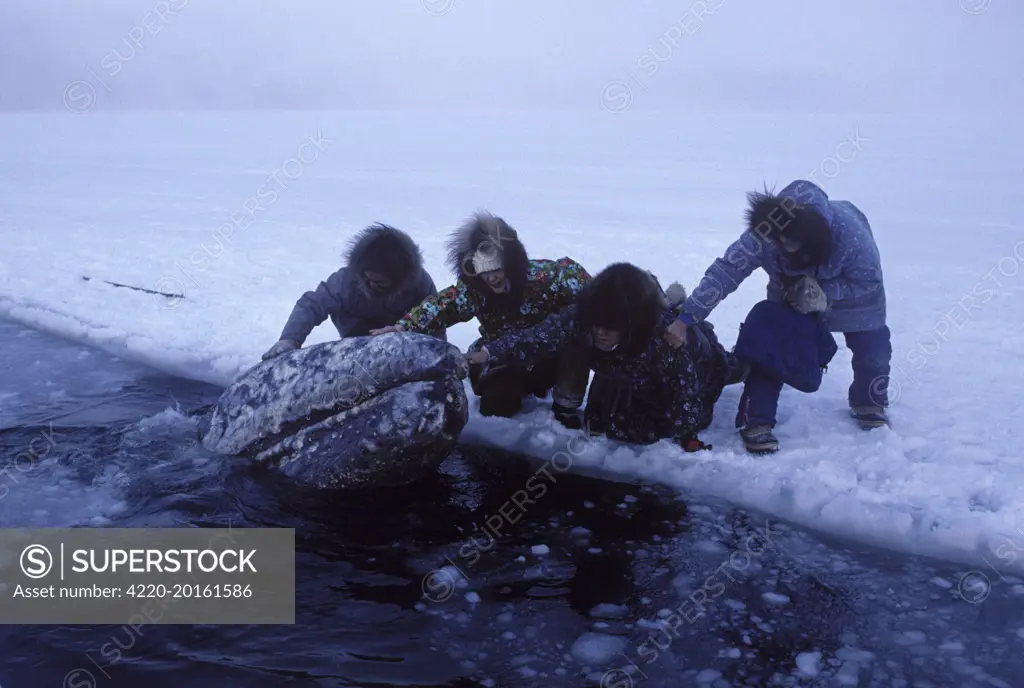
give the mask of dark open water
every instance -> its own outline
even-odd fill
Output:
[[[195,421],[184,412],[215,400],[220,390],[166,376],[13,324],[0,322],[0,460],[3,464],[0,527],[119,526],[287,527],[297,529],[297,622],[295,626],[0,626],[0,688],[417,686],[601,686],[607,688],[702,686],[1024,686],[1024,582],[985,571],[963,578],[964,567],[886,552],[865,551],[709,499],[550,471],[538,477],[538,464],[510,455],[462,451],[451,456],[437,476],[406,489],[348,494],[306,492],[252,469],[246,462],[207,455],[195,443]],[[536,501],[520,512],[509,500],[532,477]],[[498,542],[479,536],[485,521],[504,513]],[[14,457],[31,446],[38,454],[33,466],[15,466]]]

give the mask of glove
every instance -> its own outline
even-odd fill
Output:
[[[665,295],[668,301],[670,309],[675,310],[675,308],[683,304],[687,298],[687,292],[685,288],[677,282],[673,282],[665,291]]]
[[[704,443],[698,439],[692,439],[681,442],[684,451],[691,453],[703,450],[712,450],[712,445]]]
[[[663,338],[674,348],[678,348],[685,344],[687,335],[687,327],[680,319],[675,319],[665,331]]]
[[[478,365],[484,366],[487,362],[489,358],[489,353],[485,346],[474,352],[469,352],[464,355],[468,363]]]
[[[814,312],[822,312],[828,310],[828,299],[817,281],[813,277],[804,276],[792,287],[786,293],[787,300],[795,310],[802,314],[806,314]]]
[[[286,339],[282,339],[274,344],[267,352],[263,354],[262,359],[265,361],[290,351],[300,348],[300,344],[294,340]]]

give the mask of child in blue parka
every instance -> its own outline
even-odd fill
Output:
[[[866,216],[850,201],[830,200],[824,191],[809,180],[795,180],[777,194],[766,192],[748,193],[747,229],[710,267],[683,306],[682,313],[665,334],[674,347],[680,345],[687,327],[704,320],[718,304],[759,267],[768,274],[767,299],[790,306],[801,313],[816,313],[830,332],[842,332],[852,355],[853,380],[847,396],[852,416],[866,429],[887,425],[888,387],[892,349],[886,319],[886,300],[879,252]],[[773,432],[782,381],[751,371],[746,381],[736,422],[748,451],[771,452],[779,447]]]

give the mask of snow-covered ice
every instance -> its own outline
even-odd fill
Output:
[[[297,297],[337,268],[348,238],[368,223],[385,220],[416,237],[439,288],[452,280],[443,264],[445,235],[474,210],[484,207],[507,218],[536,257],[572,256],[594,274],[612,261],[629,260],[690,288],[741,229],[745,191],[802,177],[817,180],[832,197],[854,201],[870,218],[882,253],[893,338],[892,428],[864,434],[844,415],[851,357],[843,342],[818,394],[785,391],[780,404],[779,454],[756,459],[743,452],[732,424],[740,389],[728,388],[704,437],[714,450],[693,456],[666,445],[607,452],[596,442],[573,458],[573,468],[706,493],[823,531],[875,544],[1024,571],[1024,520],[1022,440],[1024,240],[1017,210],[1023,137],[1013,117],[740,114],[574,113],[493,116],[307,112],[289,113],[2,115],[0,210],[0,315],[186,377],[226,385],[275,341]],[[543,461],[551,457],[551,436],[529,448],[528,436],[549,419],[541,404],[524,420],[472,418],[465,435],[511,443],[525,433],[527,449]],[[763,296],[764,277],[757,273],[711,315],[720,337],[730,347],[744,314]],[[476,337],[475,322],[451,329],[450,339],[463,348]],[[111,286],[103,280],[185,295],[179,300]],[[335,331],[325,322],[307,343],[333,340]]]
[[[572,656],[583,664],[597,666],[607,663],[628,646],[625,638],[597,633],[585,633],[576,640],[572,647]]]
[[[819,668],[819,664],[821,660],[821,652],[805,652],[799,653],[796,657],[796,663],[800,672],[806,676],[813,677],[818,675]]]
[[[790,602],[790,598],[786,595],[773,592],[767,592],[762,595],[763,600],[769,604],[779,606],[788,604]]]
[[[594,618],[613,619],[622,619],[628,612],[628,608],[624,605],[620,605],[608,603],[603,603],[597,605],[590,610],[590,616]]]
[[[697,675],[696,679],[699,683],[704,684],[711,683],[719,679],[723,675],[719,671],[712,669],[701,670]]]

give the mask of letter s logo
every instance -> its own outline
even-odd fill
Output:
[[[22,553],[20,559],[20,565],[24,574],[30,578],[35,579],[39,579],[45,577],[52,570],[53,560],[52,555],[46,547],[38,544],[33,544],[25,548]]]

